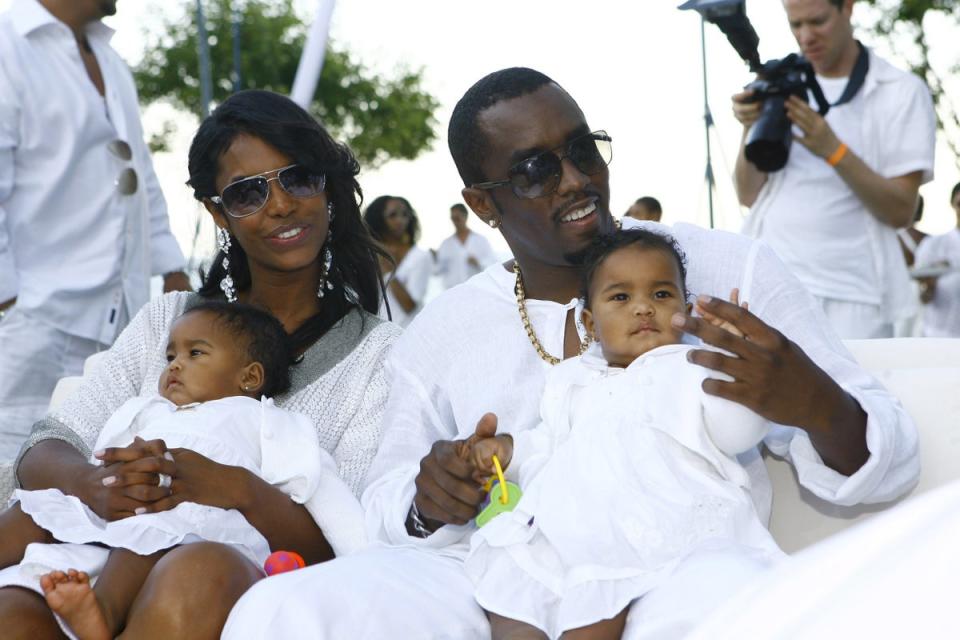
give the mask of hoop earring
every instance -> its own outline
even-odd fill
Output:
[[[334,218],[334,208],[332,202],[328,202],[327,210],[328,214],[328,231],[322,254],[323,258],[321,274],[317,292],[317,296],[321,299],[324,297],[326,290],[333,290],[333,285],[329,278],[333,261],[333,257],[331,248],[332,242],[332,226]]]
[[[223,254],[222,264],[225,274],[219,285],[229,303],[233,303],[237,300],[234,282],[230,274],[229,267],[230,264],[228,255],[231,247],[231,239],[228,231],[222,228],[218,228],[216,234],[217,244],[219,249]]]

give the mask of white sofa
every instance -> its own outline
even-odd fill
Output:
[[[902,403],[917,424],[920,434],[922,472],[920,484],[909,495],[916,495],[960,477],[960,339],[896,338],[898,339],[846,341],[847,346],[861,365],[882,381]],[[838,507],[822,501],[799,487],[792,467],[782,460],[767,454],[766,461],[774,488],[771,529],[779,544],[789,553],[798,550],[890,506],[889,504],[852,507]],[[80,378],[64,378],[58,385],[50,402],[54,407],[77,386]],[[88,359],[85,370],[95,365],[98,356]]]

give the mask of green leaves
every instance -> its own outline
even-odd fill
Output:
[[[413,159],[436,139],[434,113],[438,106],[437,100],[422,88],[422,70],[400,70],[391,78],[371,72],[347,52],[329,44],[311,111],[336,138],[347,142],[365,167],[376,166],[392,158]],[[246,0],[240,4],[242,15],[240,28],[242,88],[258,88],[289,94],[306,37],[307,27],[294,11],[292,0]],[[181,6],[183,19],[161,17],[161,28],[147,34],[144,56],[134,73],[141,99],[145,104],[165,99],[178,108],[196,113],[201,111],[199,69],[194,4],[193,0],[185,0]],[[233,53],[231,0],[206,0],[204,7],[210,52],[214,103],[222,102],[233,90]],[[158,142],[169,135],[167,131],[160,134]]]

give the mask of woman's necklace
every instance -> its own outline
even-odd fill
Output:
[[[546,352],[536,336],[526,310],[525,295],[519,264],[515,260],[513,269],[516,277],[515,292],[519,311],[522,322],[531,343],[540,357],[550,365],[555,365],[560,363],[561,359],[555,357]],[[581,341],[579,352],[580,356],[586,351],[591,341],[589,335]]]

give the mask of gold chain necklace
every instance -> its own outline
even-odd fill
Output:
[[[515,260],[513,269],[516,277],[515,292],[519,311],[522,322],[531,343],[535,349],[539,357],[551,365],[556,365],[560,363],[561,359],[555,357],[546,352],[536,336],[526,310],[525,294],[519,264]],[[581,341],[579,355],[583,354],[589,346],[592,339],[588,336]]]

